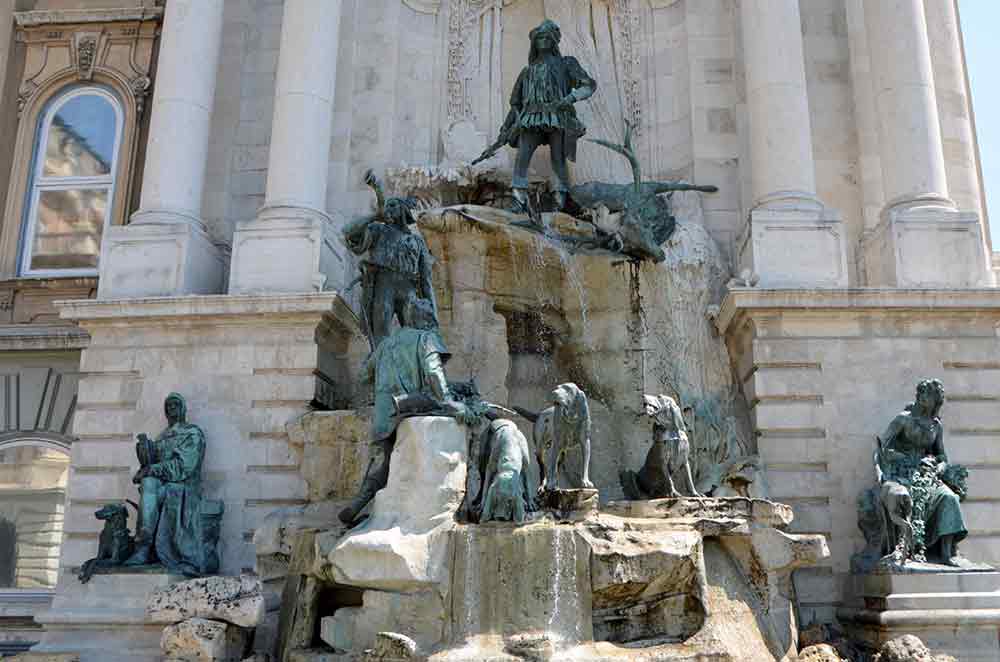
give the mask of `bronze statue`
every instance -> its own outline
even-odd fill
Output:
[[[367,360],[364,368],[375,387],[375,399],[372,423],[371,458],[358,494],[339,514],[339,519],[346,524],[352,524],[378,491],[388,483],[389,461],[395,443],[397,423],[405,416],[437,413],[454,416],[464,423],[474,423],[478,418],[464,403],[457,401],[446,379],[444,367],[450,356],[438,333],[433,304],[429,300],[411,298],[404,307],[402,327],[378,344]]]
[[[958,544],[969,534],[959,505],[965,494],[966,468],[949,463],[943,443],[943,430],[939,415],[944,399],[944,386],[938,379],[926,379],[917,384],[916,399],[891,421],[885,433],[876,440],[875,466],[877,485],[860,498],[859,524],[870,544],[876,547],[856,557],[855,564],[862,566],[878,558],[882,564],[901,565],[911,560],[924,561],[959,567],[967,563],[958,553]]]
[[[164,410],[168,425],[154,440],[143,434],[138,435],[137,451],[140,467],[133,477],[133,482],[140,485],[140,502],[135,551],[124,564],[130,566],[146,565],[158,562],[172,572],[193,576],[217,572],[219,564],[217,549],[218,535],[218,520],[221,516],[221,503],[204,500],[201,493],[202,469],[206,446],[204,432],[196,425],[188,423],[186,402],[179,393],[170,393],[165,400]]]
[[[381,184],[370,170],[366,173],[366,183],[376,192],[377,210],[375,214],[348,224],[342,232],[348,249],[358,255],[368,254],[361,262],[362,302],[363,323],[372,351],[389,335],[394,315],[401,323],[403,309],[409,299],[415,296],[429,301],[435,318],[437,311],[432,281],[433,258],[423,238],[408,227],[416,222],[413,212],[416,204],[413,199],[394,197],[385,200]]]
[[[654,396],[643,395],[644,414],[653,419],[653,442],[648,452],[642,469],[638,472],[627,470],[621,472],[620,479],[626,497],[633,500],[653,498],[691,496],[702,497],[695,487],[689,463],[690,445],[687,433],[687,426],[675,399],[665,395]],[[675,487],[673,479],[674,473],[681,472],[686,493],[682,495]]]
[[[480,522],[499,521],[524,522],[529,512],[535,510],[534,504],[537,488],[533,479],[531,456],[527,441],[514,422],[507,419],[499,418],[490,422],[484,433],[485,438],[480,459],[481,492],[472,509],[477,511],[481,500]]]
[[[574,104],[591,97],[596,90],[596,82],[582,67],[576,58],[560,54],[561,30],[552,20],[546,20],[530,32],[529,64],[522,69],[511,94],[510,109],[496,143],[488,148],[476,162],[488,158],[506,143],[517,149],[512,183],[515,213],[528,214],[537,222],[529,204],[527,175],[532,157],[539,146],[549,145],[552,165],[557,178],[556,205],[561,210],[566,207],[569,182],[567,159],[575,162],[577,140],[586,133],[586,128],[577,117]]]
[[[95,518],[105,522],[99,536],[98,552],[97,556],[84,562],[78,574],[79,581],[83,584],[87,583],[97,571],[112,569],[123,565],[133,552],[135,540],[129,533],[128,526],[128,513],[124,503],[114,503],[105,505],[95,512]]]
[[[533,438],[536,448],[537,459],[542,472],[542,491],[553,491],[559,489],[559,472],[567,451],[574,446],[581,447],[583,458],[580,476],[574,482],[574,487],[590,489],[595,488],[589,477],[589,469],[591,450],[591,420],[587,395],[575,383],[565,383],[556,387],[551,394],[553,405],[538,413],[517,407],[513,407],[517,412],[533,423]]]

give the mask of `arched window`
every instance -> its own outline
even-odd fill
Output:
[[[57,579],[63,530],[65,493],[70,461],[68,443],[39,438],[18,438],[8,432],[6,441],[0,439],[0,592],[12,589],[45,590],[54,588]]]
[[[54,98],[39,119],[33,158],[30,184],[27,192],[25,228],[20,264],[21,275],[89,275],[97,273],[101,238],[112,214],[117,163],[123,128],[122,105],[112,93],[101,86],[73,87]]]

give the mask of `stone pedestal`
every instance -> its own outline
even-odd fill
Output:
[[[239,222],[234,233],[229,289],[230,294],[322,291],[326,282],[338,282],[343,274],[344,264],[335,247],[339,241],[331,219],[324,213],[299,207],[285,207],[281,206],[263,209],[255,220]]]
[[[225,256],[209,237],[200,221],[192,220],[187,222],[151,217],[156,215],[140,212],[129,226],[114,226],[107,228],[102,243],[98,297],[104,299],[219,293],[223,288]]]
[[[989,271],[983,247],[982,226],[975,212],[962,212],[940,207],[897,207],[884,212],[882,221],[864,240],[864,249],[869,279],[875,284],[902,287],[989,287]]]
[[[837,213],[827,209],[772,209],[761,207],[751,211],[739,247],[739,265],[741,270],[748,269],[759,277],[760,287],[844,287],[849,283],[845,242],[846,229]]]
[[[86,584],[81,584],[75,576],[64,572],[51,608],[37,615],[36,619],[45,629],[42,640],[31,652],[58,653],[79,653],[81,662],[155,662],[161,659],[160,639],[163,629],[170,621],[159,621],[146,615],[146,603],[148,596],[156,590],[184,580],[183,576],[163,573],[149,574],[112,574],[96,575]]]
[[[885,642],[904,634],[915,634],[934,652],[950,654],[963,662],[995,662],[1000,656],[1000,572],[939,572],[904,574],[871,574],[851,576],[846,603],[836,614],[851,635],[877,649]]]

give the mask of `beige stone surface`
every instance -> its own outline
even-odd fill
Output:
[[[381,633],[394,630],[404,632],[422,652],[431,651],[445,640],[447,624],[447,608],[440,593],[430,590],[411,593],[392,593],[380,591],[365,591],[361,607],[340,608],[331,616],[322,617],[320,628],[320,637],[325,643],[337,650],[360,652],[378,647]]]
[[[843,660],[834,648],[828,644],[817,644],[805,648],[799,652],[798,658],[798,662],[843,662]]]
[[[245,628],[253,628],[261,622],[266,612],[260,579],[250,575],[244,575],[239,577],[211,577],[190,580],[157,590],[149,597],[146,608],[147,617],[157,622],[178,622],[193,618],[218,620]]]
[[[380,590],[403,591],[432,588],[447,592],[447,567],[445,561],[450,551],[449,531],[455,527],[454,516],[464,496],[467,467],[466,452],[466,428],[449,417],[418,417],[405,420],[399,425],[394,449],[391,458],[388,485],[377,493],[372,503],[370,518],[347,533],[325,557],[330,568],[327,574],[338,584]]]
[[[250,642],[250,634],[248,630],[228,623],[200,618],[192,618],[165,628],[161,640],[161,648],[166,662],[238,662],[242,660]]]

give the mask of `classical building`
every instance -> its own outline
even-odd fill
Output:
[[[834,622],[843,600],[852,555],[864,546],[856,515],[857,496],[871,483],[873,438],[911,394],[918,377],[939,376],[946,384],[945,437],[952,458],[971,467],[966,556],[1000,564],[1000,301],[955,0],[0,0],[0,434],[0,653],[79,635],[70,604],[78,566],[96,553],[99,506],[136,498],[134,434],[162,429],[165,394],[182,391],[207,437],[206,492],[226,505],[220,554],[227,575],[256,567],[253,534],[271,512],[315,499],[303,446],[288,429],[305,411],[355,406],[354,370],[368,348],[358,334],[356,263],[339,236],[346,223],[372,208],[365,170],[389,174],[390,188],[429,191],[450,204],[470,173],[464,166],[487,145],[506,115],[509,92],[528,55],[527,31],[548,17],[562,25],[562,52],[576,56],[598,81],[598,93],[579,107],[592,136],[617,141],[629,123],[646,178],[718,185],[691,215],[713,241],[725,274],[745,276],[712,300],[714,345],[684,349],[676,361],[723,367],[746,449],[760,457],[760,486],[796,511],[792,531],[828,535],[832,555],[823,566],[795,573],[800,621]],[[500,403],[545,391],[546,355],[599,356],[632,366],[635,336],[614,330],[628,291],[610,267],[578,274],[568,265],[542,264],[537,283],[519,285],[500,261],[505,244],[471,231],[459,236],[428,230],[446,338],[461,365]],[[628,164],[598,145],[581,142],[574,180],[629,181]],[[601,500],[621,497],[616,474],[628,453],[594,450]],[[489,176],[509,184],[509,155],[501,153]],[[536,158],[532,184],[544,188],[547,159]],[[663,291],[647,284],[642,300],[656,310]],[[524,294],[534,288],[553,297],[548,308]],[[346,493],[358,477],[327,476]],[[626,448],[629,442],[594,439],[595,447]]]

